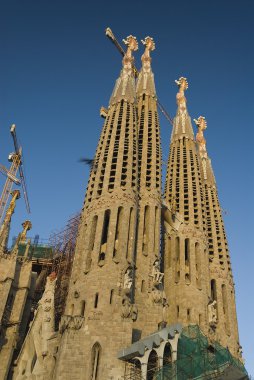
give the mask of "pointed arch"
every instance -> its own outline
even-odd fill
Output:
[[[101,345],[97,342],[93,345],[91,353],[91,373],[90,380],[99,380],[99,368],[101,356],[101,350],[102,352]]]
[[[147,375],[146,380],[153,380],[156,373],[158,369],[158,356],[156,351],[154,350],[153,349],[150,353],[148,360],[147,367]]]
[[[163,361],[163,366],[172,363],[172,354],[171,345],[170,343],[166,343],[165,348],[164,346]]]

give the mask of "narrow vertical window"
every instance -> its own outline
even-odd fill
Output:
[[[168,237],[167,242],[167,253],[168,257],[167,258],[168,268],[172,267],[171,266],[171,239],[172,238]]]
[[[94,308],[97,308],[98,307],[98,303],[99,295],[97,292],[95,295]]]
[[[99,261],[103,261],[105,260],[107,245],[108,236],[110,217],[110,210],[106,210],[104,214],[103,229],[102,228],[101,244],[99,257]]]
[[[190,243],[189,238],[186,238],[185,241],[185,280],[186,284],[190,284]]]
[[[176,310],[177,320],[179,318],[180,310],[179,305],[176,306]]]
[[[84,316],[85,314],[85,308],[86,304],[85,301],[82,301],[81,304],[81,316]]]
[[[211,297],[212,301],[216,300],[217,302],[217,295],[216,286],[216,282],[213,278],[210,283],[211,291]]]
[[[95,343],[92,349],[91,366],[91,380],[99,380],[99,368],[101,352],[101,347],[99,343]]]
[[[89,244],[89,252],[91,252],[93,250],[94,246],[95,237],[97,224],[98,217],[96,214],[93,218],[92,223],[90,235]]]
[[[141,285],[141,292],[143,293],[145,290],[145,280],[142,280]]]
[[[200,254],[200,250],[199,243],[196,242],[195,245],[195,257],[196,275],[196,285],[200,290],[201,288],[201,269]]]
[[[176,237],[175,244],[175,282],[178,283],[180,279],[180,241],[179,237]]]
[[[117,255],[119,247],[119,240],[122,228],[123,220],[123,211],[124,211],[123,207],[119,207],[118,209],[117,218],[116,228],[115,237],[115,242],[114,246],[113,257],[115,257]]]
[[[127,259],[131,257],[132,255],[133,240],[134,224],[134,214],[133,209],[131,206],[130,211],[129,221],[128,234],[127,249],[126,253],[126,257]]]
[[[149,232],[149,216],[150,210],[149,206],[145,206],[144,213],[144,218],[143,235],[143,252],[146,256],[148,254],[148,250]]]
[[[170,343],[166,343],[164,350],[163,357],[163,365],[167,365],[172,363],[172,356],[171,347]]]
[[[113,302],[114,292],[113,288],[110,293],[110,304],[114,303]]]
[[[158,253],[159,248],[158,244],[159,240],[159,236],[158,236],[160,228],[160,217],[161,219],[160,210],[158,207],[155,207],[155,216],[154,233],[154,252]]]
[[[222,296],[223,306],[223,311],[225,319],[225,328],[228,335],[230,335],[230,325],[229,320],[227,296],[227,291],[225,283],[224,285],[223,283],[221,288],[222,292]]]
[[[92,254],[94,247],[95,239],[97,224],[98,217],[99,216],[95,215],[92,220],[91,224],[91,228],[90,233],[88,245],[88,251],[85,264],[86,271],[90,271],[89,270],[91,266],[92,258]]]

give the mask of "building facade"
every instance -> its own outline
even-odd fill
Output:
[[[45,290],[15,365],[14,379],[108,380],[133,379],[185,379],[187,375],[177,372],[177,361],[183,354],[185,342],[190,342],[195,335],[209,360],[224,350],[220,363],[234,374],[234,379],[243,378],[244,370],[241,366],[241,349],[239,343],[232,274],[228,249],[214,175],[207,152],[204,134],[206,123],[204,116],[194,120],[199,132],[194,134],[185,95],[188,85],[187,79],[182,77],[177,80],[177,109],[173,124],[164,195],[162,192],[160,129],[157,106],[157,98],[151,62],[151,52],[156,48],[152,37],[145,37],[140,72],[136,75],[133,54],[138,48],[136,37],[128,36],[124,42],[127,48],[122,63],[122,69],[113,89],[108,108],[102,108],[101,113],[105,120],[92,165],[80,222],[65,308],[58,327],[55,310],[55,288],[57,272],[50,275]],[[207,367],[195,372],[196,377],[208,369],[211,373],[219,368]],[[194,343],[189,343],[193,346],[193,360],[197,349]],[[187,378],[195,378],[190,368]],[[180,351],[178,356],[178,340]]]

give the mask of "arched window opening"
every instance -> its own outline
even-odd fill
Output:
[[[117,255],[119,247],[119,238],[121,233],[123,221],[123,214],[124,210],[123,207],[119,207],[118,209],[117,218],[116,228],[115,237],[115,242],[114,246],[113,257],[115,257]]]
[[[149,233],[149,218],[150,210],[149,206],[145,206],[144,213],[144,218],[143,235],[143,253],[146,254],[148,253],[148,249]]]
[[[97,308],[98,306],[99,293],[96,293],[95,295],[94,308]]]
[[[172,363],[172,356],[171,347],[170,343],[167,343],[165,346],[164,350],[163,359],[163,366],[168,364]]]
[[[180,279],[180,241],[179,237],[176,237],[175,242],[175,282],[178,283]]]
[[[216,281],[213,279],[212,279],[210,284],[211,288],[211,297],[212,301],[216,300],[217,302],[217,296],[216,285]]]
[[[99,368],[101,352],[101,347],[99,343],[97,341],[92,348],[91,367],[91,380],[99,380]]]
[[[107,245],[108,234],[110,218],[110,210],[106,210],[104,216],[103,226],[102,230],[101,245],[99,257],[99,261],[103,261],[105,260]]]
[[[96,214],[93,218],[92,223],[90,236],[89,245],[89,251],[92,251],[94,247],[94,243],[96,231],[96,229],[98,217]]]
[[[141,364],[140,360],[136,359],[135,358],[132,362],[134,365],[136,369],[141,370]]]
[[[155,350],[152,350],[150,354],[148,359],[147,370],[147,380],[154,380],[156,372],[157,372],[158,366],[158,356]]]
[[[70,315],[73,315],[74,311],[74,304],[71,304],[70,311]]]
[[[90,235],[88,245],[88,252],[86,260],[86,269],[87,271],[90,269],[92,260],[91,255],[92,257],[92,252],[94,248],[95,239],[97,224],[98,217],[99,216],[95,215],[92,220],[91,225]]]

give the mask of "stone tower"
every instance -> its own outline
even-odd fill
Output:
[[[132,339],[132,321],[137,318],[137,309],[133,302],[134,296],[133,280],[134,274],[134,254],[136,234],[137,208],[138,195],[137,188],[138,172],[137,141],[137,124],[135,80],[133,70],[133,60],[132,52],[138,49],[138,45],[135,37],[130,36],[124,41],[127,46],[127,51],[123,59],[123,66],[120,76],[117,80],[110,100],[108,110],[104,110],[105,120],[92,167],[83,210],[65,313],[62,319],[60,328],[62,335],[55,377],[57,379],[119,379],[124,371],[124,366],[117,358],[117,351],[131,343]]]
[[[203,133],[207,126],[205,118],[201,116],[197,119],[194,119],[198,129],[196,138],[199,156],[201,164],[202,182],[204,188],[207,228],[207,237],[209,261],[210,281],[210,305],[214,304],[215,316],[214,325],[211,324],[210,335],[214,335],[215,339],[221,342],[222,346],[228,346],[230,350],[235,357],[241,356],[241,348],[239,344],[238,330],[235,303],[235,293],[227,240],[222,217],[222,211],[219,202],[215,178],[213,172],[211,162],[208,156],[206,148],[206,141]]]
[[[26,333],[26,327],[29,319],[36,278],[36,274],[32,272],[32,262],[28,255],[31,241],[26,239],[26,231],[31,228],[31,222],[27,221],[23,223],[23,230],[19,235],[14,246],[9,253],[6,246],[0,253],[0,291],[1,295],[0,318],[0,379],[5,380],[11,376],[9,371],[15,350],[18,348]],[[14,211],[16,199],[19,199],[19,191],[14,190],[11,196],[13,196],[6,214],[1,231],[1,237],[7,238],[10,225],[11,217]],[[27,242],[25,253],[23,258],[18,256],[18,248],[21,240]]]
[[[219,341],[224,347],[228,347],[235,357],[241,357],[236,316],[233,280],[227,243],[213,170],[206,149],[206,143],[203,132],[207,126],[204,116],[194,120],[198,128],[198,132],[195,140],[190,118],[188,114],[184,92],[188,87],[187,79],[182,77],[176,82],[179,87],[177,98],[178,109],[174,122],[171,139],[165,189],[163,214],[164,218],[164,267],[165,279],[164,284],[169,303],[169,323],[180,322],[184,326],[197,323],[210,339]]]
[[[185,325],[198,323],[206,334],[208,327],[208,314],[207,307],[209,300],[209,286],[208,256],[206,240],[206,219],[200,163],[190,117],[187,110],[185,93],[188,87],[187,79],[182,77],[176,82],[179,88],[176,99],[178,107],[174,122],[171,138],[170,149],[167,171],[164,200],[164,225],[165,229],[164,244],[165,253],[164,260],[165,279],[164,284],[169,303],[169,323],[179,322]]]
[[[142,336],[146,336],[157,329],[159,323],[163,321],[164,315],[165,300],[162,288],[163,276],[160,267],[160,239],[161,217],[161,157],[160,130],[157,106],[157,100],[154,81],[154,77],[151,66],[151,61],[150,52],[155,49],[155,43],[151,37],[146,37],[142,42],[145,46],[145,51],[141,58],[142,66],[137,81],[136,91],[137,97],[138,129],[138,166],[139,170],[138,183],[139,189],[138,230],[136,254],[135,299],[139,310],[138,319],[134,324],[135,328],[142,330]]]

